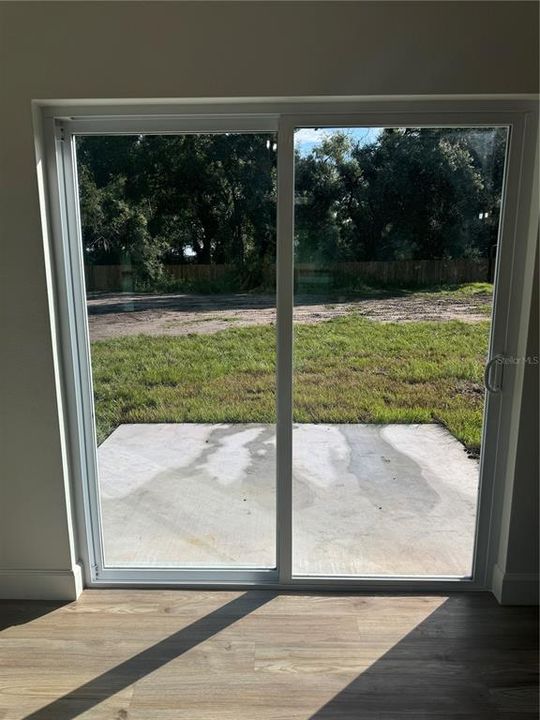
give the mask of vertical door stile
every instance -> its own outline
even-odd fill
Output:
[[[277,204],[277,559],[280,582],[287,583],[291,578],[292,555],[292,355],[293,330],[292,325],[293,301],[293,248],[294,226],[294,157],[293,126],[283,116],[280,120],[278,133],[277,190],[278,195]]]

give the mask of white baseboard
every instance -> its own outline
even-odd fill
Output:
[[[10,569],[0,569],[0,599],[64,600],[76,600],[82,591],[83,585],[82,574],[80,565],[75,565],[73,569],[69,570]]]
[[[492,583],[492,591],[498,601],[502,605],[539,605],[539,575],[536,573],[504,573],[497,563],[493,568]]]

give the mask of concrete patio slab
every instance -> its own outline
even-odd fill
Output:
[[[459,442],[439,425],[296,424],[294,428],[294,539],[294,572],[298,574],[470,576],[473,552],[478,488],[478,462],[468,457]],[[99,448],[100,484],[106,565],[126,567],[273,567],[275,563],[275,427],[268,424],[131,424],[119,426]]]

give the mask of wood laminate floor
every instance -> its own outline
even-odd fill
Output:
[[[470,720],[530,720],[537,717],[537,611],[533,608],[501,608],[489,594],[465,594],[450,596],[375,596],[226,591],[86,590],[77,602],[64,604],[0,601],[0,720],[103,720]]]

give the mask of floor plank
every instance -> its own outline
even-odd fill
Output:
[[[0,601],[0,720],[173,720],[413,720],[530,720],[537,717],[537,611],[533,608],[501,608],[487,593],[440,596],[377,596],[226,591],[90,590],[73,604]]]

